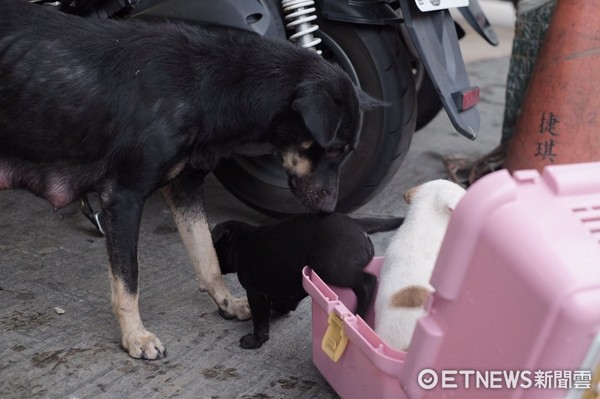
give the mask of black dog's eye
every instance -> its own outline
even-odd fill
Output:
[[[336,156],[340,155],[343,151],[344,150],[340,147],[328,147],[326,150],[327,154],[331,156]]]
[[[341,147],[330,147],[326,148],[326,150],[327,154],[334,157],[342,155],[347,153],[351,151],[350,145],[347,144]]]

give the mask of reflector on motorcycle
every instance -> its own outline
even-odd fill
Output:
[[[480,90],[478,86],[474,86],[467,89],[461,90],[452,94],[453,99],[459,112],[462,112],[471,108],[478,104],[479,100]]]

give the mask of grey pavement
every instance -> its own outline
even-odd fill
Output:
[[[154,195],[146,204],[140,237],[140,311],[146,327],[157,335],[168,348],[168,357],[154,362],[131,359],[121,348],[118,324],[111,312],[107,257],[104,243],[74,205],[53,213],[49,204],[26,191],[0,191],[0,364],[0,398],[13,398],[334,398],[338,397],[312,364],[310,351],[311,329],[310,298],[305,299],[296,311],[272,323],[270,340],[258,350],[243,350],[238,345],[239,337],[251,331],[251,322],[227,321],[218,316],[216,307],[207,294],[198,291],[191,266],[170,214],[161,197]],[[481,86],[481,134],[474,143],[456,134],[445,114],[440,114],[431,124],[416,134],[404,164],[389,185],[372,201],[353,214],[359,216],[403,215],[405,210],[402,192],[423,181],[447,176],[439,156],[455,154],[483,155],[497,145],[500,139],[508,58],[505,53],[500,57],[469,63],[468,68],[472,83]],[[224,190],[213,177],[207,183],[207,206],[211,225],[226,219],[237,219],[255,223],[268,223],[270,219],[246,207]],[[377,254],[382,255],[392,233],[373,235]],[[238,296],[245,295],[234,276],[226,276],[227,283]],[[64,308],[64,314],[57,314],[55,307]]]

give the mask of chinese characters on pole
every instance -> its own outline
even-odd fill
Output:
[[[537,147],[534,156],[537,157],[541,157],[541,160],[548,160],[553,164],[555,161],[555,157],[557,157],[556,148],[557,143],[554,138],[560,135],[558,128],[559,120],[553,112],[543,112],[540,123],[538,128],[538,132],[543,135],[542,140],[536,143]]]

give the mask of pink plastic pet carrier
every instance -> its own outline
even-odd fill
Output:
[[[533,170],[519,171],[511,175],[503,170],[483,178],[468,190],[453,214],[431,280],[435,293],[429,297],[426,316],[419,320],[407,353],[396,351],[386,345],[371,328],[374,317],[372,306],[366,321],[354,315],[355,298],[350,290],[330,287],[307,267],[303,273],[304,287],[312,298],[313,342],[312,352],[314,364],[342,398],[570,398],[596,399],[600,381],[600,162],[546,167],[542,175]],[[377,276],[384,258],[375,258],[367,268]]]

